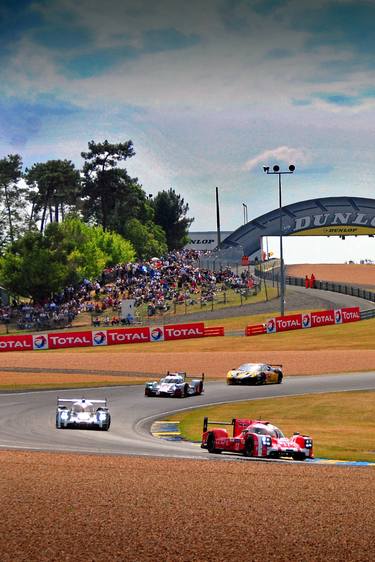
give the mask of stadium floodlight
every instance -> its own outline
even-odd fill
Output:
[[[283,252],[282,213],[282,192],[281,175],[286,174],[290,174],[294,173],[295,169],[295,165],[291,164],[288,166],[288,170],[280,171],[280,167],[278,165],[274,165],[272,169],[274,171],[270,171],[270,167],[266,166],[263,166],[263,171],[269,175],[278,175],[279,201],[279,227],[280,231],[279,235],[280,241],[280,312],[281,316],[284,316],[285,308],[285,278],[284,265]]]

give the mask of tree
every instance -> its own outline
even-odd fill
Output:
[[[111,227],[111,223],[119,218],[119,207],[126,208],[130,211],[131,207],[128,200],[131,195],[137,203],[141,194],[136,180],[129,177],[125,169],[116,167],[120,163],[135,155],[133,144],[131,140],[121,143],[113,144],[106,140],[102,143],[96,143],[92,141],[88,143],[89,151],[80,153],[85,162],[83,167],[84,181],[83,196],[85,197],[84,208],[84,215],[88,220],[92,220],[97,224],[102,224],[104,231]]]
[[[189,207],[182,197],[176,193],[171,187],[168,191],[163,190],[156,195],[153,201],[154,213],[155,211],[154,219],[155,223],[161,226],[166,234],[167,244],[169,250],[180,249],[188,243],[188,230],[194,219],[186,217]]]
[[[124,231],[124,235],[133,245],[139,258],[144,259],[148,259],[154,256],[159,257],[167,252],[166,236],[164,230],[159,226],[150,221],[144,224],[137,219],[133,218],[126,223]]]
[[[63,220],[67,208],[71,208],[76,205],[80,192],[80,176],[79,172],[71,161],[65,160],[51,160],[44,163],[35,163],[30,170],[26,170],[25,175],[26,181],[30,188],[34,188],[36,191],[30,192],[29,197],[32,207],[30,223],[40,221],[40,232],[43,232],[48,221],[48,216],[50,222],[59,222],[60,218]]]
[[[76,217],[69,217],[61,223],[55,222],[48,224],[44,232],[30,231],[11,245],[0,261],[0,284],[11,293],[25,297],[31,298],[36,302],[42,302],[53,294],[60,291],[68,285],[78,283],[85,277],[92,279],[99,276],[105,267],[121,262],[133,261],[135,253],[132,245],[117,234],[106,232],[100,227],[91,227],[85,224]]]
[[[22,175],[22,160],[20,155],[16,154],[12,154],[0,160],[0,202],[3,206],[0,209],[0,228],[2,233],[0,241],[1,246],[10,242],[12,243],[23,230],[25,225],[26,203],[25,195],[26,191],[20,182]]]

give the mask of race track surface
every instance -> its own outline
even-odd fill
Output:
[[[196,445],[186,442],[172,442],[156,439],[150,435],[150,427],[153,421],[164,418],[169,413],[210,404],[271,397],[354,390],[375,390],[375,372],[341,375],[330,375],[286,378],[281,385],[275,385],[252,387],[228,386],[223,382],[210,382],[205,385],[205,393],[200,396],[182,399],[174,398],[149,398],[144,396],[144,388],[140,385],[83,390],[55,391],[43,391],[23,393],[0,394],[0,448],[33,450],[125,455],[141,455],[188,458],[208,458],[207,452],[202,450]],[[88,430],[56,430],[55,424],[56,399],[58,395],[62,397],[85,398],[100,398],[107,397],[112,417],[112,425],[108,432]]]

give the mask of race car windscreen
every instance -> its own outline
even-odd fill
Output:
[[[258,370],[262,367],[261,366],[260,364],[243,364],[237,369],[240,371],[249,371]]]
[[[181,383],[182,381],[183,380],[179,377],[166,377],[163,382],[166,383],[170,383],[168,384],[175,383]]]

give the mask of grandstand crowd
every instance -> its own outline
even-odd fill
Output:
[[[166,256],[145,261],[121,264],[106,268],[98,279],[93,280],[83,279],[81,284],[76,287],[67,287],[60,293],[55,295],[48,301],[41,303],[12,302],[0,308],[0,320],[6,324],[11,321],[16,322],[17,329],[34,329],[39,330],[69,327],[77,316],[83,312],[91,313],[94,325],[115,325],[121,323],[132,323],[132,318],[120,318],[121,301],[125,299],[134,299],[136,308],[145,305],[149,317],[167,312],[173,305],[182,304],[189,306],[198,302],[202,305],[212,301],[217,293],[223,289],[246,290],[258,284],[247,269],[238,274],[228,267],[216,272],[200,267],[200,253],[194,250],[182,250],[168,253]]]

